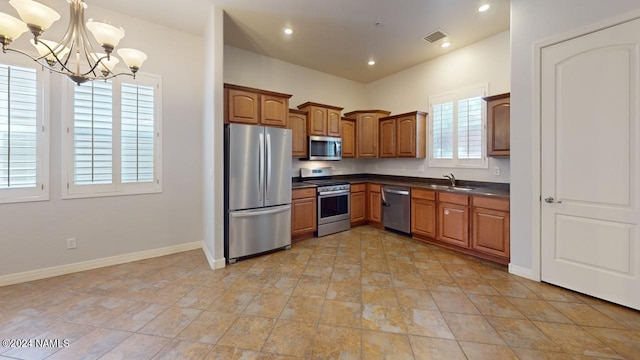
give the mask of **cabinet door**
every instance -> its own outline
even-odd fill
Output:
[[[292,219],[291,223],[292,227],[292,236],[312,232],[316,230],[316,197],[311,198],[292,199],[291,213]]]
[[[259,124],[259,95],[255,93],[244,91],[230,89],[232,90],[228,90],[228,122],[251,124]]]
[[[341,123],[342,150],[342,158],[352,158],[356,157],[356,125],[355,121],[347,120],[342,120]]]
[[[311,106],[309,110],[309,135],[314,136],[327,136],[327,109],[325,108]]]
[[[411,233],[426,236],[432,238],[436,238],[437,235],[436,230],[436,211],[437,213],[436,202],[417,198],[412,198],[411,203]]]
[[[487,105],[488,113],[487,112],[488,156],[510,156],[510,98],[504,98],[495,100],[489,101]]]
[[[333,109],[328,109],[327,112],[327,135],[329,136],[340,137],[341,133],[340,134],[341,112]]]
[[[404,117],[397,120],[396,128],[397,134],[397,150],[396,155],[399,157],[416,157],[416,117]]]
[[[379,133],[380,143],[379,147],[380,151],[380,157],[387,158],[396,157],[396,119],[390,119],[388,120],[383,120],[379,122]]]
[[[473,223],[472,248],[479,251],[502,257],[509,258],[510,254],[510,239],[509,235],[510,225],[509,212],[473,207]]]
[[[357,193],[351,192],[351,204],[350,202],[351,210],[351,223],[355,223],[360,222],[366,220],[366,192],[355,192]]]
[[[368,220],[374,222],[381,222],[381,192],[369,192],[369,199],[368,206],[369,204]]]
[[[307,148],[308,144],[306,131],[307,131],[307,114],[290,113],[289,116],[288,126],[292,131],[292,157],[298,158],[302,158],[307,156]]]
[[[357,157],[362,158],[378,158],[378,135],[379,127],[378,121],[379,117],[372,114],[368,114],[358,114],[357,121]]]
[[[268,126],[279,127],[286,127],[287,123],[289,110],[288,105],[288,99],[285,98],[267,95],[260,95],[261,113],[261,124]]]
[[[446,203],[438,203],[438,227],[437,231],[438,235],[437,239],[441,241],[467,248],[469,247],[469,207]]]

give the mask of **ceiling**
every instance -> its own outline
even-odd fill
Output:
[[[201,34],[205,26],[209,7],[214,4],[225,10],[224,38],[226,44],[316,70],[363,83],[374,81],[509,29],[510,17],[509,0],[224,0],[199,0],[177,1],[143,0],[88,0],[89,3],[191,33]],[[439,28],[448,35],[452,45],[446,49],[441,48],[438,43],[430,44],[422,38]],[[483,13],[477,12],[478,6],[486,2],[492,5],[490,10]],[[291,27],[295,32],[289,36],[283,33],[284,27]],[[372,66],[366,64],[371,58],[377,63]]]

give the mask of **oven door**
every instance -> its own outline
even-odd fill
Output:
[[[318,208],[318,224],[325,224],[342,220],[350,219],[350,191],[346,190],[347,191],[336,191],[320,192],[318,195],[318,200],[317,204]]]
[[[341,160],[341,138],[337,137],[315,136],[309,136],[309,160]]]

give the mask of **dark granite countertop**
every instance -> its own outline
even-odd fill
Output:
[[[332,178],[350,182],[351,184],[366,183],[377,183],[383,185],[387,185],[406,186],[416,188],[420,188],[464,194],[508,198],[510,197],[510,185],[503,183],[480,182],[474,181],[458,180],[455,187],[450,187],[449,181],[445,179],[410,177],[382,175],[368,174],[358,174],[354,175],[345,175],[335,176]],[[315,187],[315,185],[301,182],[299,178],[293,178],[292,189]]]

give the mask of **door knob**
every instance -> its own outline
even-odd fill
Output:
[[[552,197],[548,197],[544,199],[546,201],[544,202],[551,203],[562,203],[562,201],[554,201],[556,200]]]

